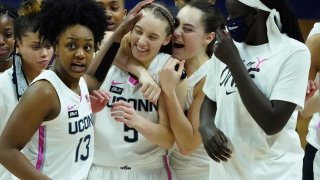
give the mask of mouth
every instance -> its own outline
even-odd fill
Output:
[[[44,67],[47,67],[49,63],[49,60],[43,60],[39,61],[39,63],[40,64]]]
[[[1,48],[0,51],[0,55],[6,54],[8,51],[8,49],[5,49]]]
[[[84,73],[86,70],[86,65],[82,63],[71,63],[71,70],[77,73]]]
[[[113,30],[115,27],[115,23],[108,21],[108,25],[107,26],[108,30]]]
[[[174,42],[173,45],[174,48],[183,48],[184,46],[184,44],[178,42]]]

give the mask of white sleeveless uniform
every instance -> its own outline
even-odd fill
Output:
[[[94,146],[94,137],[92,121],[92,114],[87,86],[83,78],[80,79],[79,83],[81,96],[75,93],[65,85],[57,75],[53,71],[47,70],[41,73],[33,82],[33,83],[40,80],[46,80],[53,85],[59,98],[61,108],[58,116],[54,119],[49,121],[43,122],[37,132],[33,136],[30,141],[26,146],[24,153],[34,166],[40,171],[52,179],[57,180],[80,180],[87,179],[88,173],[93,160]]]
[[[12,77],[13,68],[11,67],[12,68],[8,69],[1,74],[0,75],[0,84],[1,82],[0,89],[0,135],[1,135],[6,125],[8,120],[18,101],[15,89],[15,85],[13,84]],[[10,180],[11,178],[11,174],[5,167],[0,164],[0,180]]]
[[[314,180],[320,180],[320,114],[319,112],[315,114],[314,114],[310,122],[308,127],[307,142],[317,149],[319,150],[317,151],[313,162],[313,164]],[[318,22],[319,23],[315,23],[313,28],[310,32],[308,36],[308,38],[316,34],[320,34],[320,23]],[[319,72],[317,75],[319,76]],[[320,98],[319,96],[319,100],[320,102]]]
[[[110,108],[113,102],[122,100],[131,103],[137,112],[145,118],[155,123],[159,123],[157,106],[146,100],[140,90],[141,85],[127,73],[115,66],[112,66],[108,73],[107,77],[101,87],[101,88],[109,91],[112,96],[106,107],[101,111],[96,114],[94,122],[95,126],[95,153],[93,165],[89,174],[89,179],[94,179],[123,180],[127,179],[134,180],[157,180],[170,179],[170,176],[173,176],[168,165],[168,161],[163,161],[166,150],[148,140],[144,136],[134,129],[127,127],[124,123],[115,121],[111,114]],[[164,66],[170,56],[162,53],[157,55],[150,65],[148,70],[152,77],[158,82],[157,72]]]
[[[208,180],[209,176],[209,157],[206,152],[202,143],[199,148],[190,155],[188,156],[181,154],[178,147],[176,145],[170,156],[170,163],[176,174],[178,180]],[[185,110],[189,109],[192,103],[193,99],[193,94],[195,85],[203,78],[206,76],[209,68],[209,59],[188,78],[188,91],[186,103]]]

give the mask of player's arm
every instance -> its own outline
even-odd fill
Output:
[[[311,66],[309,72],[309,80],[315,80],[315,78],[318,72],[320,72],[320,55],[319,51],[320,47],[320,34],[316,34],[307,39],[306,44],[308,47],[310,51],[311,55]],[[306,100],[304,108],[300,113],[305,118],[310,116],[316,112],[320,112],[320,108],[319,89],[314,95]]]
[[[54,89],[48,81],[38,81],[30,86],[26,91],[11,115],[0,139],[0,158],[1,164],[5,166],[8,170],[21,179],[50,179],[45,175],[41,174],[20,151],[28,142],[33,135],[38,129],[43,121],[52,119],[57,116],[60,110],[60,106],[58,98]]]

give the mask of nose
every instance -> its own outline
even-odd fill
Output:
[[[145,47],[147,45],[147,41],[146,37],[142,36],[138,39],[137,45],[140,47]]]
[[[41,58],[46,58],[49,54],[49,52],[50,50],[44,47],[41,49],[41,50],[40,54]]]
[[[85,54],[84,55],[84,50],[82,48],[78,48],[76,51],[75,56],[81,59],[82,58],[84,58]]]
[[[176,39],[181,36],[181,30],[180,26],[178,27],[174,30],[173,37],[175,39]]]
[[[1,46],[5,44],[5,39],[2,34],[1,36],[0,34],[0,44]]]
[[[110,9],[106,9],[107,20],[108,19],[109,21],[112,17],[112,13]]]

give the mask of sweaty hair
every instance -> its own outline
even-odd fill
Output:
[[[220,12],[215,6],[215,5],[211,3],[206,0],[194,0],[190,2],[186,5],[195,8],[199,10],[203,13],[201,22],[204,27],[204,29],[205,33],[209,33],[214,32],[219,28],[223,28],[225,25],[225,20],[221,13]],[[209,43],[206,50],[206,54],[210,57],[212,56],[214,47],[215,39],[214,40]]]
[[[105,30],[107,26],[106,16],[103,8],[97,4],[94,0],[46,0],[42,2],[39,24],[39,36],[41,40],[48,40],[51,44],[55,44],[61,34],[68,28],[75,25],[79,24],[88,28],[92,33],[94,37],[94,46],[97,51],[98,46],[103,38]]]
[[[39,15],[40,8],[40,4],[35,0],[28,0],[23,2],[18,12],[19,12],[19,17],[15,20],[14,31],[15,39],[21,41],[23,36],[27,34],[25,33],[32,32],[34,33],[38,31],[36,31],[37,23]]]
[[[299,25],[297,19],[297,17],[293,8],[289,0],[261,0],[261,2],[271,9],[275,9],[279,12],[281,20],[282,26],[282,33],[286,33],[288,36],[301,42],[304,43],[304,42]]]
[[[0,16],[2,15],[6,15],[14,20],[18,17],[18,14],[16,9],[12,7],[5,3],[2,3],[1,1],[0,6]]]

